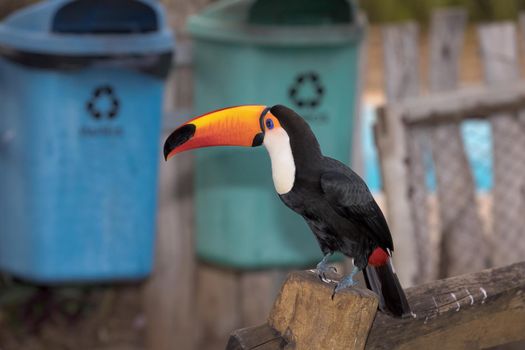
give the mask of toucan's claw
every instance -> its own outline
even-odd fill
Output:
[[[320,280],[326,283],[332,282],[331,281],[328,277],[327,279],[327,274],[329,275],[330,274],[337,273],[337,269],[333,266],[329,265],[327,262],[328,258],[333,254],[330,253],[325,255],[321,261],[317,264],[316,268],[316,272]]]
[[[352,278],[359,272],[359,270],[355,265],[351,273],[343,278],[338,282],[334,288],[331,298],[334,299],[336,293],[337,293],[344,289],[352,287],[358,284],[359,283]]]
[[[352,287],[358,284],[358,282],[353,280],[353,275],[349,275],[344,278],[338,282],[334,288],[331,298],[334,299],[335,295],[336,294],[342,290]]]

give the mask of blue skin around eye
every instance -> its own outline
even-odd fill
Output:
[[[268,129],[272,129],[274,128],[274,124],[272,120],[271,119],[267,119],[266,122],[266,126]]]

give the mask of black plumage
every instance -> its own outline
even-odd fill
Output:
[[[316,237],[325,256],[317,266],[317,271],[321,279],[330,268],[326,260],[331,253],[339,251],[354,259],[355,267],[351,274],[340,280],[333,293],[354,285],[353,277],[358,270],[362,270],[368,287],[379,295],[381,309],[395,316],[411,315],[405,295],[391,264],[390,253],[393,249],[392,238],[385,219],[364,181],[348,167],[339,161],[323,156],[318,141],[307,123],[291,109],[280,105],[269,108],[262,105],[248,105],[227,108],[208,113],[189,121],[174,131],[165,142],[164,154],[167,159],[180,152],[196,148],[221,145],[258,146],[263,143],[268,150],[272,163],[272,174],[276,190],[285,204],[304,218]]]
[[[291,109],[278,105],[271,108],[271,112],[278,120],[289,136],[291,148],[296,169],[294,185],[288,193],[280,195],[281,201],[304,218],[316,237],[324,254],[338,251],[354,259],[354,265],[364,272],[368,287],[378,293],[382,302],[380,308],[397,316],[401,316],[410,312],[404,293],[395,275],[389,262],[384,266],[368,267],[369,258],[376,248],[381,248],[389,254],[393,249],[392,238],[384,216],[365,183],[355,172],[339,161],[322,155],[318,141],[307,123]]]

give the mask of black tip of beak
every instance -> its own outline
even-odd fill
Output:
[[[167,160],[170,153],[176,148],[185,143],[193,137],[195,133],[196,128],[194,124],[186,124],[177,129],[167,138],[165,142],[163,151],[165,160]]]

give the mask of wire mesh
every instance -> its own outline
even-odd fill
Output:
[[[407,164],[410,187],[409,198],[417,241],[419,274],[418,283],[432,279],[476,271],[491,266],[499,266],[523,260],[525,251],[525,113],[493,116],[487,120],[469,119],[459,122],[405,124],[406,130],[408,160]]]

